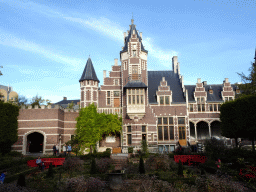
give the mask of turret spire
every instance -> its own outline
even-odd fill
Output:
[[[95,72],[90,56],[89,57],[88,59],[82,75],[79,81],[80,82],[86,80],[92,80],[96,81],[100,82],[99,81]]]

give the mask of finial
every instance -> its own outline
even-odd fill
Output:
[[[131,24],[134,24],[133,13],[132,11],[132,17]]]

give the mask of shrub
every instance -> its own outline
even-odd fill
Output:
[[[209,139],[205,141],[204,146],[205,144],[205,150],[207,157],[213,160],[217,159],[221,157],[225,156],[226,150],[227,149],[224,143],[224,141],[215,139],[213,138],[214,139]]]
[[[91,177],[90,178],[86,180],[86,187],[88,192],[95,192],[102,191],[103,187],[104,189],[106,185],[104,184],[106,183],[97,178]]]
[[[140,175],[141,174],[145,174],[145,172],[144,161],[142,157],[140,157],[139,168]]]
[[[85,192],[87,191],[86,186],[86,182],[83,176],[81,176],[79,177],[67,179],[64,185],[60,187],[60,191],[71,192]]]
[[[71,177],[74,171],[82,171],[84,170],[83,161],[78,158],[79,157],[74,157],[70,158],[66,158],[66,159],[63,165],[63,169],[67,171],[70,176]]]
[[[127,163],[123,168],[125,169],[125,173],[128,174],[138,174],[139,172],[139,164],[135,164],[130,162],[131,163]]]
[[[162,171],[160,170],[164,171],[168,171],[170,168],[170,160],[168,156],[169,155],[151,155],[146,161],[145,168],[146,166],[146,170],[153,171]]]
[[[106,173],[109,168],[111,165],[112,164],[112,160],[109,158],[99,158],[101,159],[96,159],[96,166],[99,173]]]
[[[23,154],[20,152],[14,151],[12,151],[8,153],[7,156],[16,157],[23,157]]]
[[[128,147],[128,153],[133,153],[133,147]]]
[[[24,174],[20,174],[17,182],[17,186],[24,187],[26,186],[25,177],[25,175]]]
[[[111,148],[108,148],[107,147],[106,152],[109,152],[111,155]]]
[[[142,140],[141,142],[142,154],[143,157],[148,157],[149,154],[148,149],[148,145],[146,140]]]
[[[49,166],[48,172],[47,173],[47,177],[53,177],[54,175],[53,167],[52,162]]]
[[[183,166],[180,160],[179,159],[178,168],[178,174],[179,176],[183,176]]]
[[[95,158],[92,158],[91,165],[90,175],[91,174],[96,174],[97,172],[97,170]]]

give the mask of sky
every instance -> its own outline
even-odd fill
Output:
[[[79,99],[80,93],[79,81],[89,55],[92,60],[96,72],[101,85],[103,81],[103,70],[110,71],[116,57],[120,62],[120,51],[124,44],[123,33],[128,30],[133,16],[137,30],[143,33],[143,44],[148,53],[148,70],[172,70],[172,57],[177,56],[180,63],[180,72],[184,77],[184,85],[195,85],[198,77],[210,84],[222,84],[225,77],[232,83],[242,82],[237,72],[248,75],[251,64],[254,60],[256,44],[256,0],[181,0],[177,1],[171,0],[148,1],[93,0],[39,0],[35,1],[25,0],[0,0],[0,65],[0,69],[3,74],[0,78],[0,84],[12,87],[20,95],[31,98],[37,94],[45,99],[49,99],[54,103],[62,100],[65,95],[69,99]]]

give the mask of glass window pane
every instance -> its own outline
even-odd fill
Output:
[[[144,99],[142,95],[141,98],[141,104],[144,104]]]
[[[127,126],[127,132],[131,132],[131,126]]]
[[[135,94],[135,90],[133,88],[132,90],[132,94]]]
[[[131,90],[129,88],[128,93],[131,94]]]
[[[110,98],[107,98],[107,104],[110,105]]]
[[[142,132],[146,132],[146,126],[142,126]]]
[[[165,103],[168,104],[169,104],[169,96],[165,96]]]
[[[131,104],[131,94],[130,96],[129,94],[128,99],[129,104]]]
[[[164,128],[164,140],[168,140],[168,127],[166,125]]]
[[[169,124],[173,124],[173,117],[169,117]]]
[[[193,104],[190,104],[190,112],[193,112]]]
[[[197,98],[197,103],[200,103],[200,98]]]
[[[162,129],[162,127],[160,125],[158,128],[158,140],[163,140]]]
[[[110,91],[107,91],[107,97],[110,97]]]
[[[132,96],[133,100],[133,104],[135,104],[135,95]]]
[[[213,109],[212,104],[208,105],[210,106],[210,110],[212,113]]]
[[[169,127],[170,140],[174,140],[174,127],[172,126]]]
[[[218,111],[220,111],[221,104],[218,104]]]
[[[202,105],[198,104],[198,112],[201,112],[201,106]]]
[[[202,96],[201,101],[202,104],[204,102],[204,98]]]
[[[128,143],[129,145],[132,144],[132,135],[130,134],[128,134]]]
[[[185,124],[185,118],[183,117],[178,117],[178,124]]]
[[[217,104],[214,104],[214,111],[217,111]]]
[[[167,119],[167,117],[164,117],[163,120],[163,124],[168,124]]]
[[[137,95],[137,104],[139,104],[139,95]]]
[[[139,89],[137,89],[136,92],[137,96],[139,93]]]
[[[205,104],[202,104],[202,111],[205,111]]]
[[[119,97],[119,91],[114,91],[114,97]]]
[[[140,93],[143,94],[143,89],[140,89]]]
[[[229,101],[232,101],[234,99],[231,97],[229,97]]]
[[[162,117],[158,118],[158,124],[162,124],[162,118],[160,118]]]
[[[162,95],[160,98],[160,104],[164,104],[164,99]]]

